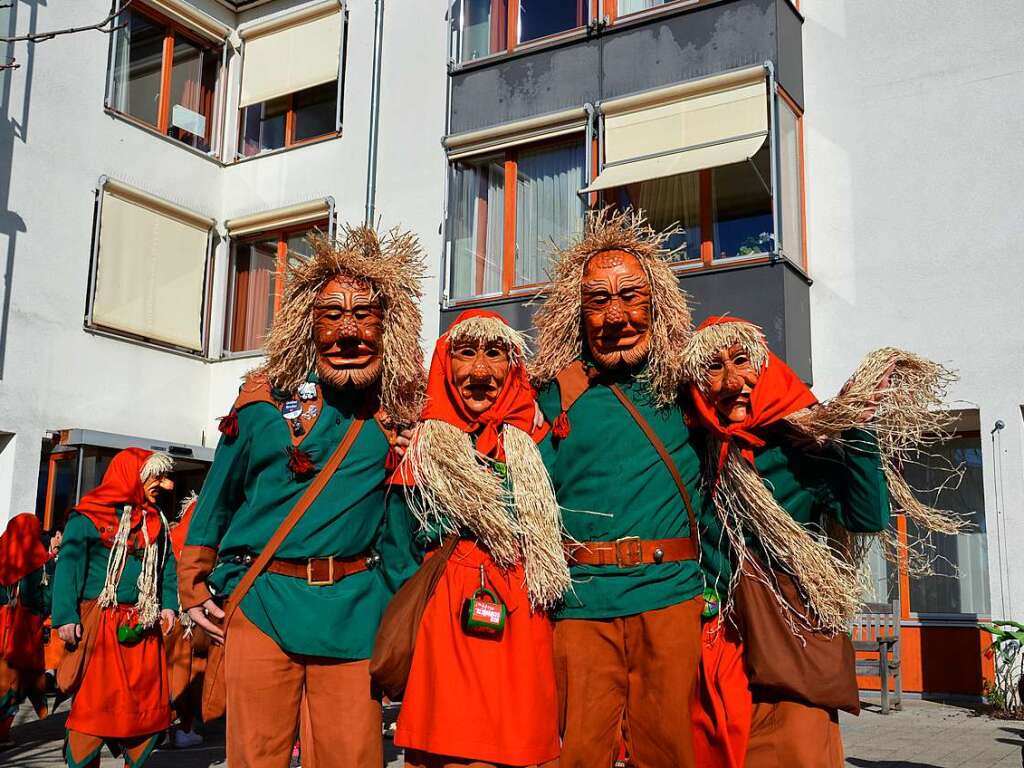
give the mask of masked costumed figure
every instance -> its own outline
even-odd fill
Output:
[[[553,428],[541,447],[562,511],[573,584],[556,616],[555,651],[563,744],[560,764],[569,768],[591,768],[610,764],[623,738],[637,768],[693,766],[691,729],[686,728],[699,659],[702,580],[697,554],[695,517],[701,509],[700,460],[682,416],[678,395],[682,350],[692,329],[688,307],[661,245],[663,240],[629,212],[589,216],[583,237],[556,258],[553,288],[535,316],[539,348],[531,367],[539,392],[538,402]]]
[[[168,455],[131,447],[114,455],[99,486],[84,496],[74,508],[65,528],[55,575],[53,595],[53,623],[62,639],[71,646],[81,644],[84,661],[67,722],[66,760],[71,767],[98,766],[104,741],[116,755],[123,752],[126,766],[142,766],[152,750],[160,733],[171,724],[163,633],[170,630],[177,608],[175,561],[169,547],[165,520],[156,503],[159,488],[171,490],[173,462]]]
[[[35,514],[25,513],[12,517],[0,538],[0,744],[9,741],[10,728],[20,705],[25,699],[30,700],[40,718],[46,717],[43,634],[45,620],[50,610],[51,555],[41,539],[41,526]]]
[[[701,764],[715,767],[842,766],[844,762],[837,710],[860,711],[852,648],[847,625],[860,604],[861,588],[853,536],[883,531],[890,521],[890,483],[903,490],[892,461],[914,438],[903,426],[892,428],[894,411],[904,425],[929,409],[915,393],[932,393],[939,379],[906,353],[875,355],[836,399],[823,407],[787,365],[768,350],[761,329],[737,318],[722,317],[705,320],[686,348],[685,371],[691,385],[693,422],[708,434],[708,483],[716,515],[703,518],[702,551],[710,589],[722,595],[722,613],[705,624],[701,676],[694,732]]]
[[[368,662],[378,622],[392,593],[383,571],[406,566],[398,558],[410,556],[408,543],[393,557],[382,538],[385,520],[385,482],[390,456],[389,433],[393,425],[413,423],[420,412],[423,376],[418,299],[422,264],[418,245],[411,235],[392,232],[382,237],[369,228],[347,229],[341,241],[312,237],[313,256],[290,265],[285,296],[266,343],[267,362],[247,377],[228,416],[221,420],[222,437],[190,523],[181,561],[179,589],[182,603],[196,623],[216,638],[225,637],[222,680],[226,683],[227,757],[233,768],[287,765],[301,717],[303,758],[320,766],[381,766],[381,703],[371,692]],[[216,679],[212,654],[205,674],[204,719]],[[223,630],[213,622],[228,614]]]
[[[557,705],[552,654],[552,625],[547,611],[560,602],[569,582],[554,491],[535,443],[546,435],[548,427],[534,428],[534,393],[524,367],[525,340],[495,313],[473,310],[463,313],[437,342],[428,378],[427,401],[408,454],[395,480],[405,485],[410,507],[420,525],[418,541],[425,550],[437,547],[442,537],[458,538],[421,621],[394,743],[406,748],[406,764],[420,768],[475,766],[532,766],[550,763],[558,757]]]

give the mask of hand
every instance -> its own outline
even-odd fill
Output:
[[[891,382],[891,378],[896,368],[895,361],[883,374],[876,385],[874,391],[869,400],[869,404],[861,413],[859,419],[860,423],[868,423],[873,419],[876,413],[884,392],[889,388]]]
[[[70,623],[60,626],[57,630],[58,635],[62,641],[69,645],[75,645],[81,637],[82,633],[82,628],[80,624],[76,623]]]
[[[201,627],[209,634],[212,641],[217,644],[223,643],[224,637],[223,629],[209,620],[208,616],[212,616],[216,619],[223,619],[224,613],[218,605],[211,599],[207,599],[202,605],[188,609],[188,613],[197,626]]]
[[[400,457],[404,457],[405,454],[411,442],[412,434],[412,430],[408,428],[404,428],[398,432],[393,447],[395,453]]]
[[[173,629],[176,617],[176,612],[171,609],[165,608],[161,610],[161,622],[163,635],[168,635]]]
[[[538,404],[534,402],[533,431],[540,429],[545,424],[545,418],[543,413]]]

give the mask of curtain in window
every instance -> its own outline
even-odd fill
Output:
[[[582,227],[583,202],[577,193],[585,184],[583,172],[585,152],[581,141],[555,147],[519,152],[516,197],[517,218],[516,232],[515,285],[529,285],[547,281],[551,253],[554,246],[563,247]]]
[[[675,260],[700,259],[701,234],[700,229],[700,206],[699,173],[694,172],[630,185],[626,188],[629,204],[643,212],[651,226],[659,232],[671,226],[680,227],[683,231],[671,236],[666,244],[671,250],[680,249]]]
[[[275,300],[277,259],[277,240],[239,245],[236,250],[235,265],[235,290],[230,349],[234,352],[250,351],[260,349],[273,319]]]
[[[455,299],[501,291],[501,268],[503,247],[504,163],[499,157],[480,161],[456,163],[454,175],[450,216],[450,232],[452,265],[451,297]]]
[[[667,0],[618,0],[618,15],[620,16],[645,10],[664,4]]]

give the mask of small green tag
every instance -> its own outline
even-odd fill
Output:
[[[494,472],[501,478],[504,479],[507,475],[508,471],[507,466],[504,462],[499,461],[495,461],[493,465]]]
[[[703,593],[704,607],[702,613],[702,617],[707,619],[712,618],[718,615],[720,608],[720,597],[716,590],[710,588],[706,588]]]

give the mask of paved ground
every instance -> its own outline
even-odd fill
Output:
[[[962,707],[910,700],[902,712],[882,717],[871,704],[859,718],[841,716],[848,767],[859,768],[1024,768],[1024,722],[996,720]],[[61,750],[66,704],[56,714],[44,722],[37,721],[28,709],[22,709],[14,729],[15,748],[0,751],[0,765],[21,768],[57,768],[62,765]],[[183,751],[159,750],[151,759],[146,768],[207,768],[211,763],[223,759],[223,728],[212,728],[204,747]],[[388,768],[400,768],[402,762],[390,742],[385,741]],[[113,768],[122,764],[107,756],[102,768]]]

